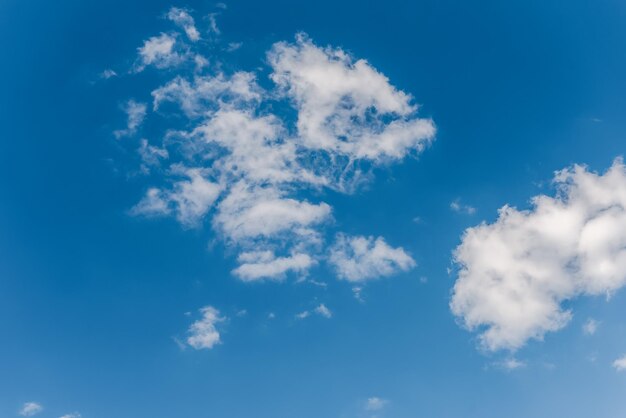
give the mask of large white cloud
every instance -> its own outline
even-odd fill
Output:
[[[188,10],[173,8],[167,15],[187,36],[170,32],[149,38],[139,49],[137,71],[151,65],[171,75],[170,80],[151,91],[153,111],[150,117],[162,117],[165,122],[176,121],[176,129],[166,129],[161,138],[141,141],[138,152],[142,159],[142,173],[151,174],[159,183],[149,189],[130,213],[147,216],[174,216],[185,227],[202,225],[207,218],[217,236],[240,255],[233,274],[242,280],[283,279],[288,272],[302,275],[325,258],[325,227],[332,224],[332,207],[322,199],[325,188],[348,193],[368,178],[372,167],[393,162],[421,151],[434,139],[435,127],[431,120],[416,116],[418,108],[410,95],[394,87],[385,76],[364,60],[355,59],[339,48],[317,46],[302,33],[292,42],[277,42],[267,53],[269,79],[263,84],[256,72],[243,71],[221,63],[218,57],[205,57],[205,43],[197,42],[196,32],[200,31]],[[342,276],[352,280],[368,279],[410,268],[415,263],[402,249],[392,249],[380,238],[367,253],[351,260],[353,268],[338,268]],[[202,64],[193,66],[191,57]]]
[[[580,165],[557,172],[554,181],[557,188],[556,197],[542,195],[532,198],[532,209],[521,211],[507,205],[500,209],[498,219],[492,224],[485,223],[466,230],[454,257],[460,269],[452,294],[451,309],[469,329],[480,330],[480,341],[487,350],[518,349],[530,339],[542,339],[547,332],[559,330],[572,318],[572,310],[563,307],[562,302],[584,295],[610,295],[626,284],[626,168],[621,159],[617,159],[605,174],[597,174]]]

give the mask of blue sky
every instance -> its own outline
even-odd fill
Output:
[[[0,5],[0,41],[4,55],[0,78],[0,416],[77,417],[361,418],[448,417],[620,417],[626,415],[626,295],[626,169],[621,162],[626,136],[626,5],[617,1],[454,2],[450,1],[384,2],[252,2],[162,1],[56,2],[4,0]]]

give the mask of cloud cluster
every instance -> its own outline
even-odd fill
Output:
[[[487,350],[518,349],[530,339],[542,339],[547,332],[559,330],[572,318],[572,310],[563,307],[563,302],[584,295],[611,295],[626,284],[626,168],[621,159],[616,159],[608,172],[597,174],[577,165],[556,173],[554,180],[557,190],[556,197],[542,195],[532,198],[532,209],[521,211],[507,205],[500,209],[498,219],[492,224],[485,223],[466,230],[453,256],[460,269],[454,288],[450,305],[454,314],[471,330],[480,329],[480,342]]]
[[[182,35],[174,32],[149,38],[138,50],[136,72],[151,67],[157,70],[177,68],[172,79],[151,91],[153,116],[178,117],[184,127],[166,131],[160,144],[143,140],[138,151],[142,159],[142,171],[165,167],[154,171],[165,174],[160,183],[148,189],[131,214],[150,216],[173,216],[185,227],[195,227],[207,222],[223,241],[239,253],[233,274],[242,280],[282,279],[289,273],[303,275],[328,255],[324,249],[325,227],[332,222],[332,207],[320,199],[326,189],[348,194],[369,178],[372,169],[421,152],[434,138],[436,129],[431,119],[417,117],[418,108],[410,95],[394,87],[386,77],[364,60],[357,60],[340,48],[318,46],[304,34],[297,35],[294,42],[277,42],[266,54],[270,85],[262,88],[255,71],[225,71],[217,57],[204,57],[198,29],[188,10],[172,8],[167,15],[192,43],[185,42]],[[383,239],[357,238],[349,239],[340,234],[330,258],[342,277],[354,281],[370,279],[413,267],[415,263],[403,249],[389,247]],[[136,133],[138,124],[130,123],[130,114],[127,132]],[[217,26],[211,21],[209,31],[218,33]],[[182,65],[193,61],[202,66]]]

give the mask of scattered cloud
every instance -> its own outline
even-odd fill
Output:
[[[151,65],[159,69],[163,69],[171,67],[175,67],[179,65],[187,59],[188,55],[186,51],[177,47],[177,40],[175,35],[165,33],[161,33],[160,35],[152,37],[145,41],[143,45],[138,48],[138,61],[135,66],[134,71],[139,72],[143,71],[146,67]]]
[[[218,310],[211,306],[206,306],[199,310],[202,314],[202,318],[193,323],[188,330],[189,336],[187,339],[187,343],[196,350],[203,349],[210,349],[221,342],[220,338],[220,334],[216,327],[218,323],[222,322],[227,318],[221,317]]]
[[[416,265],[414,260],[400,247],[396,248],[390,247],[382,237],[375,238],[359,236],[351,237],[339,233],[330,252],[329,262],[336,268],[339,277],[352,282],[360,282],[394,274],[400,271],[408,271]]]
[[[315,261],[309,255],[301,253],[297,253],[287,257],[277,257],[270,251],[253,251],[239,254],[238,261],[242,264],[233,271],[234,275],[245,281],[251,281],[263,278],[283,279],[286,272],[291,271],[299,272],[307,270]]]
[[[209,23],[209,29],[210,33],[212,33],[216,35],[220,35],[222,33],[221,32],[217,24],[217,18],[216,20],[217,13],[212,13],[207,16]]]
[[[510,371],[517,370],[526,367],[526,363],[517,359],[513,357],[504,360],[496,363],[496,366],[505,370]]]
[[[75,413],[66,414],[60,417],[61,418],[79,418],[83,417],[79,413],[75,412]]]
[[[160,167],[163,160],[167,160],[169,156],[167,149],[154,146],[149,144],[148,139],[141,139],[140,146],[137,150],[142,162],[141,171],[146,173],[150,171],[150,168],[155,167]]]
[[[296,319],[304,319],[309,317],[310,315],[310,311],[306,310],[308,311],[303,311],[295,315]]]
[[[114,135],[118,139],[125,136],[131,136],[135,134],[145,119],[147,111],[147,107],[145,103],[136,102],[134,99],[130,99],[122,106],[122,110],[127,114],[127,125],[126,129],[118,130],[114,131]]]
[[[352,292],[355,299],[362,303],[366,302],[365,301],[362,295],[363,287],[361,286],[356,286],[352,287]]]
[[[227,45],[226,49],[228,52],[232,52],[237,50],[241,48],[243,44],[242,42],[231,42]]]
[[[471,330],[481,329],[480,342],[487,350],[518,349],[530,339],[542,339],[545,334],[563,328],[572,317],[572,309],[564,309],[560,303],[584,295],[610,295],[626,284],[626,168],[620,158],[603,174],[591,173],[586,167],[577,165],[556,173],[554,180],[557,190],[556,197],[542,195],[532,198],[532,209],[521,211],[507,205],[500,209],[498,219],[492,224],[484,223],[466,230],[454,254],[455,261],[460,268],[450,304],[453,313]]]
[[[210,209],[220,193],[220,186],[204,178],[202,169],[191,169],[184,167],[176,166],[173,170],[185,179],[176,181],[170,190],[162,190],[155,188],[150,188],[142,200],[131,209],[131,214],[147,216],[162,216],[175,213],[177,220],[184,226],[189,228],[198,226],[201,220]]]
[[[600,322],[592,318],[588,318],[585,322],[582,327],[583,334],[589,336],[594,335],[596,332],[600,324]]]
[[[368,411],[379,411],[385,408],[385,406],[390,402],[387,400],[382,398],[376,397],[371,397],[367,399],[365,406],[365,410]]]
[[[43,411],[43,406],[36,402],[26,402],[22,407],[19,412],[20,415],[28,417],[33,416]]]
[[[450,209],[457,213],[472,215],[477,211],[474,207],[468,205],[462,204],[459,198],[456,199],[450,203]]]
[[[114,70],[110,69],[104,69],[100,74],[100,78],[105,79],[109,79],[117,76],[117,74]]]
[[[195,25],[194,19],[187,10],[175,7],[172,7],[167,14],[167,18],[183,29],[190,41],[195,42],[200,40],[200,34]]]
[[[626,355],[624,355],[619,358],[615,360],[612,364],[613,368],[620,372],[626,370]]]
[[[317,314],[322,316],[326,318],[331,318],[333,315],[331,311],[323,304],[321,304],[314,309],[314,310]]]

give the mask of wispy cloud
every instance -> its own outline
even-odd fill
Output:
[[[121,107],[127,117],[127,127],[124,129],[114,131],[114,135],[118,139],[125,136],[131,136],[135,134],[145,119],[147,112],[147,107],[145,103],[141,103],[134,100],[130,99]]]
[[[600,322],[592,318],[588,318],[585,322],[582,327],[583,334],[589,336],[594,335],[596,332],[600,324]]]
[[[43,406],[36,402],[26,402],[22,407],[19,412],[19,415],[29,417],[38,414],[44,410]]]
[[[626,354],[617,359],[612,363],[613,368],[620,372],[626,370]]]
[[[400,271],[406,271],[414,267],[416,263],[402,248],[394,248],[388,245],[382,237],[375,238],[359,236],[351,237],[340,234],[330,252],[329,262],[335,267],[340,278],[353,282],[360,282],[391,275]]]
[[[380,411],[385,408],[389,401],[385,399],[378,397],[372,397],[368,398],[365,404],[365,410],[368,411]]]
[[[460,199],[458,198],[451,202],[450,205],[450,209],[457,213],[472,215],[477,211],[474,207],[468,205],[462,204]]]
[[[175,7],[172,7],[167,14],[167,18],[183,29],[189,40],[193,42],[200,40],[200,34],[195,25],[195,22],[193,18],[187,10]]]

